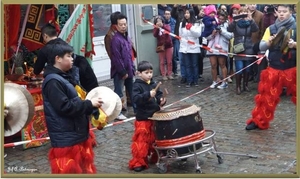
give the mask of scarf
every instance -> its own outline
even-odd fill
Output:
[[[242,19],[238,21],[237,24],[240,28],[246,28],[250,26],[251,22],[250,20],[248,20]]]
[[[282,21],[278,21],[280,20],[277,18],[274,24],[276,28],[277,29],[278,29],[283,26],[287,29],[287,30],[291,28],[295,22],[295,20],[291,15],[290,18],[286,19]]]

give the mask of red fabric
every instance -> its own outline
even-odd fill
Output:
[[[192,25],[191,23],[187,23],[186,25],[186,29],[189,30],[191,30],[189,29],[193,26]]]
[[[52,174],[71,174],[80,173],[95,174],[96,172],[96,168],[94,164],[94,153],[92,147],[92,140],[90,137],[88,140],[84,142],[70,147],[58,148],[51,148],[49,154],[49,159],[51,166],[51,170]]]
[[[258,88],[259,95],[258,93],[255,97],[255,101],[256,105],[252,112],[252,118],[248,119],[245,123],[249,124],[253,122],[261,129],[268,129],[270,121],[273,120],[276,107],[280,100],[280,96],[282,92],[283,87],[287,87],[287,95],[292,95],[291,99],[294,104],[296,104],[296,67],[290,69],[284,70],[277,70],[269,67],[261,72],[261,79]]]
[[[94,131],[90,130],[89,132],[92,143],[92,147],[96,147],[97,145],[96,137]],[[90,128],[93,128],[92,124],[90,122]]]
[[[155,138],[153,130],[153,122],[149,120],[150,121],[137,121],[137,119],[134,123],[135,127],[135,131],[132,140],[131,150],[133,158],[129,161],[129,167],[132,171],[135,167],[139,167],[143,166],[148,169],[148,155],[152,155],[152,161],[155,161],[155,157],[157,160],[157,156],[152,146],[155,140]]]
[[[18,44],[18,38],[20,27],[21,13],[21,9],[20,5],[4,5],[4,12],[5,10],[4,17],[4,41],[4,45],[5,49],[4,54],[4,59],[5,61],[9,59],[10,59],[13,54],[13,51],[11,50],[10,49],[11,46],[17,46]]]
[[[58,21],[57,22],[58,16],[58,10],[56,6],[52,4],[50,5],[44,5],[45,11],[45,23],[50,23],[54,25],[56,29],[56,30],[59,34],[60,30],[60,29]]]

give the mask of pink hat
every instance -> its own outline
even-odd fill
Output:
[[[208,5],[204,10],[205,15],[210,15],[208,14],[215,13],[216,15],[217,11],[215,5]]]

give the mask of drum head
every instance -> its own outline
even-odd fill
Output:
[[[155,113],[154,113],[152,117],[148,119],[155,120],[163,121],[166,120],[171,120],[176,119],[182,116],[187,116],[198,112],[202,109],[201,108],[194,105],[182,105],[184,106],[179,106],[167,109],[162,110]]]

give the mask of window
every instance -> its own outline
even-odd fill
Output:
[[[94,21],[94,36],[97,37],[101,36],[105,36],[108,31],[111,24],[110,20],[110,16],[112,13],[112,4],[92,4],[93,13]]]

